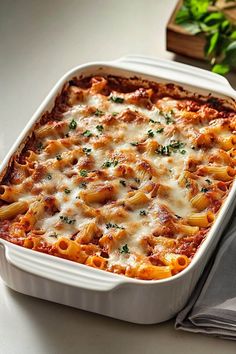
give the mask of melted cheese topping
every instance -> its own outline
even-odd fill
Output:
[[[33,151],[24,157],[28,170],[20,184],[14,183],[4,187],[3,200],[9,188],[18,195],[15,203],[28,202],[28,210],[25,215],[18,215],[11,224],[15,232],[14,236],[19,244],[106,270],[144,279],[157,279],[175,274],[187,266],[197,247],[213,220],[209,220],[209,211],[215,215],[227,193],[233,176],[223,177],[207,167],[219,167],[234,168],[233,155],[234,133],[229,123],[225,125],[226,119],[219,118],[218,110],[211,109],[210,114],[207,105],[199,104],[198,112],[189,111],[188,102],[167,96],[161,97],[152,104],[150,90],[122,93],[111,90],[107,97],[92,81],[92,86],[86,90],[74,86],[68,89],[70,104],[58,120],[50,121],[36,127]],[[192,200],[198,195],[204,196],[205,204],[200,206]],[[161,275],[160,266],[166,271],[165,275]],[[82,251],[86,254],[82,261],[80,255]],[[25,232],[16,234],[19,228]],[[232,117],[229,112],[231,122],[236,121]],[[205,217],[205,223],[198,220]],[[18,161],[18,169],[23,169]]]

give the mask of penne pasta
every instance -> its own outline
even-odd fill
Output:
[[[227,151],[232,149],[236,147],[236,137],[235,135],[231,135],[231,136],[223,138],[219,138],[219,144],[222,149]]]
[[[107,260],[104,258],[100,256],[96,256],[96,255],[94,256],[89,256],[86,261],[85,264],[87,264],[89,266],[100,269],[105,269],[107,264]]]
[[[210,211],[209,211],[205,213],[199,213],[191,214],[187,219],[189,225],[194,226],[202,227],[204,228],[209,226],[213,223],[214,219],[214,214]]]
[[[209,206],[210,202],[209,198],[203,193],[199,193],[190,200],[192,206],[199,211],[201,211],[205,209]]]
[[[164,279],[172,276],[172,267],[170,266],[156,266],[147,264],[143,264],[139,266],[135,272],[137,277],[141,278],[139,279],[149,280],[153,280]]]
[[[187,267],[190,262],[189,258],[187,256],[178,254],[170,253],[166,253],[160,256],[160,260],[166,265],[172,267],[173,267],[173,272],[177,272],[176,273],[182,270]]]
[[[27,202],[23,201],[19,201],[11,204],[0,207],[0,220],[6,220],[11,219],[20,214],[24,214],[28,209],[29,206]]]

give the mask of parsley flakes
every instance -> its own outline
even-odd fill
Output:
[[[107,229],[114,228],[119,229],[123,229],[125,228],[116,224],[113,224],[109,222],[110,223],[106,223],[106,227]]]
[[[156,151],[156,153],[165,156],[170,156],[172,152],[175,153],[179,151],[181,154],[185,154],[186,152],[187,151],[182,149],[185,145],[185,144],[179,141],[172,140],[170,144],[165,146],[160,146]]]
[[[60,220],[64,223],[71,225],[75,223],[77,221],[75,219],[71,219],[67,216],[60,216]]]
[[[123,253],[126,254],[130,253],[129,248],[127,244],[125,244],[125,245],[120,248],[119,247],[119,251],[122,255]]]
[[[112,166],[115,167],[117,166],[119,162],[117,161],[119,160],[108,161],[110,160],[106,161],[105,161],[102,166],[102,168],[108,168]]]
[[[88,171],[84,169],[80,170],[80,175],[83,177],[87,177],[88,173]]]
[[[104,115],[104,112],[98,109],[96,109],[95,114],[94,112],[95,116],[100,116]]]
[[[154,133],[152,129],[150,129],[149,131],[148,129],[147,135],[150,137],[154,137]]]
[[[126,187],[126,182],[127,181],[123,180],[118,181],[121,182],[119,183],[125,187]]]
[[[86,137],[91,137],[93,135],[91,131],[87,130],[83,132],[82,135]]]
[[[37,151],[38,152],[40,153],[43,149],[43,145],[42,142],[40,142],[36,145]]]
[[[83,148],[83,152],[88,156],[89,156],[92,150],[91,148],[85,148],[87,147]]]
[[[167,113],[162,112],[164,111],[160,111],[159,114],[163,116],[165,120],[167,125],[168,125],[175,122],[172,116],[172,114],[175,112],[171,111]]]
[[[59,154],[55,156],[57,157],[56,158],[58,161],[62,160],[62,156]]]
[[[139,214],[141,215],[139,216],[147,216],[147,211],[143,210],[140,210]]]
[[[114,102],[115,103],[120,103],[120,104],[124,102],[124,98],[123,98],[116,96],[110,96],[109,100]]]
[[[99,132],[103,132],[104,128],[102,125],[97,125],[96,128]]]
[[[73,118],[69,125],[69,127],[71,130],[75,130],[77,126],[77,123]]]
[[[164,130],[164,128],[160,128],[156,130],[156,133],[162,133]]]

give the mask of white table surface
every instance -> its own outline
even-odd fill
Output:
[[[176,0],[87,0],[54,0],[1,0],[0,5],[0,102],[1,109],[0,124],[0,160],[3,158],[28,120],[46,95],[59,78],[68,70],[77,65],[88,61],[114,59],[127,54],[141,54],[179,60],[201,66],[201,63],[175,56],[165,51],[165,25],[175,5]],[[170,321],[159,325],[143,326],[126,323],[64,306],[29,297],[9,290],[0,279],[0,354],[27,354],[114,353],[140,353],[145,354],[174,352],[183,354],[208,353],[221,354],[235,353],[236,347],[235,342],[173,330],[174,321]],[[230,76],[231,83],[236,87],[236,74]]]

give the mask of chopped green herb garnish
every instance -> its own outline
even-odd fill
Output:
[[[48,180],[51,180],[52,179],[52,175],[50,174],[48,174],[47,177]]]
[[[97,125],[96,128],[99,132],[103,132],[104,128],[102,125]]]
[[[69,127],[71,130],[75,130],[77,126],[77,123],[73,118],[69,125]]]
[[[140,210],[139,214],[141,215],[139,216],[146,216],[147,215],[147,211],[143,210]]]
[[[134,146],[138,146],[140,144],[137,142],[131,142],[130,145]]]
[[[209,179],[204,180],[210,185],[211,184],[212,184],[211,180]]]
[[[151,123],[156,123],[154,124],[158,123],[158,122],[152,119],[149,119],[150,124]]]
[[[67,216],[60,216],[60,220],[65,223],[70,225],[75,223],[76,220],[75,219],[71,219]]]
[[[119,251],[122,255],[122,253],[128,254],[126,253],[130,253],[129,250],[128,246],[126,243],[125,245],[120,248],[119,247]]]
[[[185,186],[186,188],[190,188],[191,184],[187,178],[186,177],[184,178],[185,182]]]
[[[117,112],[112,112],[112,116],[116,116],[120,113]]]
[[[105,113],[104,112],[98,109],[97,108],[94,114],[97,116],[101,116]]]
[[[85,189],[87,188],[87,183],[85,182],[83,182],[79,184],[79,187]]]
[[[170,113],[165,113],[161,111],[159,113],[164,117],[167,125],[168,125],[175,122],[172,116],[173,112],[174,111],[168,112]]]
[[[160,128],[156,130],[156,133],[162,133],[164,130],[164,128]]]
[[[134,180],[136,183],[140,183],[140,179],[138,178],[134,178]]]
[[[71,190],[66,188],[64,191],[66,194],[70,194],[71,192]]]
[[[119,183],[125,187],[126,187],[126,182],[127,181],[123,180],[118,181],[121,182]]]
[[[42,142],[39,142],[36,146],[38,152],[41,152],[43,150],[43,146]]]
[[[115,96],[110,96],[109,100],[114,102],[117,103],[123,103],[124,102],[124,98],[119,97]]]
[[[154,137],[154,133],[152,129],[150,129],[150,131],[149,129],[147,133],[149,137]]]
[[[116,224],[113,224],[109,222],[109,223],[106,224],[106,228],[108,229],[113,228],[119,229],[123,229],[125,228]]]
[[[168,145],[166,146],[160,146],[156,151],[156,153],[164,156],[170,156],[171,153]]]
[[[87,147],[83,148],[83,152],[88,156],[89,156],[92,150],[91,148],[85,148]]]
[[[170,156],[171,154],[171,152],[176,153],[178,150],[181,154],[185,154],[187,152],[184,150],[179,150],[185,146],[185,144],[181,142],[172,140],[170,144],[166,146],[160,146],[156,151],[157,154],[160,154],[164,156]]]
[[[92,132],[88,130],[85,131],[81,134],[86,137],[91,137],[92,136]]]
[[[203,187],[201,190],[201,192],[205,193],[208,192],[208,189]]]
[[[113,162],[107,161],[103,163],[102,168],[107,168],[111,167],[112,163]]]
[[[58,161],[62,160],[62,156],[59,154],[55,156],[57,157],[56,158]]]
[[[175,215],[177,219],[181,219],[181,216],[180,216],[176,214]]]
[[[70,136],[68,132],[66,135],[65,133],[65,137],[69,138],[68,137]]]
[[[103,163],[102,168],[108,168],[112,166],[115,167],[118,165],[119,161],[118,160],[115,160],[111,161],[107,161]]]
[[[169,143],[170,148],[174,149],[172,150],[177,150],[185,146],[185,144],[181,142],[172,140],[170,144]]]
[[[88,171],[84,169],[80,170],[80,175],[83,177],[87,177],[88,173]]]
[[[57,238],[58,236],[59,235],[55,232],[47,236]]]

